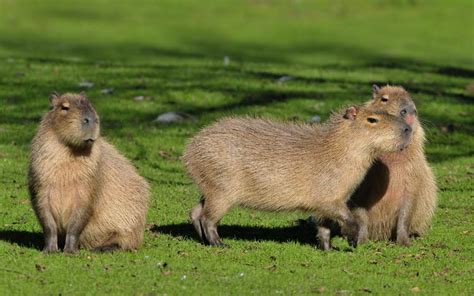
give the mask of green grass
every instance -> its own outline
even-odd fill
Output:
[[[135,1],[22,1],[0,0],[0,295],[48,294],[123,294],[128,295],[241,294],[381,294],[474,295],[474,209],[473,205],[474,141],[474,95],[465,87],[474,81],[474,5],[472,1],[387,0],[383,1]],[[307,217],[305,213],[276,214],[236,209],[223,218],[220,232],[230,248],[212,248],[199,245],[187,220],[187,212],[198,200],[197,189],[186,176],[179,160],[185,142],[203,126],[227,114],[253,114],[282,119],[297,118],[303,121],[316,114],[325,119],[334,107],[368,100],[373,82],[402,84],[413,94],[428,134],[427,155],[436,175],[439,187],[439,205],[431,231],[407,249],[388,242],[374,242],[351,250],[343,239],[336,239],[334,244],[339,250],[324,252],[314,249],[314,233],[291,224],[297,219]],[[136,253],[95,254],[85,251],[76,256],[41,254],[42,236],[29,202],[26,186],[26,171],[30,143],[42,113],[47,110],[47,96],[53,91],[81,91],[78,83],[91,80],[95,86],[85,90],[101,116],[103,135],[130,159],[153,187],[144,246]],[[159,113],[178,110],[192,114],[197,121],[163,126],[152,121]],[[113,94],[100,94],[102,88],[114,88]],[[279,84],[277,79],[286,75],[294,78]],[[139,94],[150,98],[139,102],[132,99]],[[224,56],[230,57],[230,64],[224,65]]]

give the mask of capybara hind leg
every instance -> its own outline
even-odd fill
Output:
[[[94,252],[113,252],[121,249],[120,245],[117,243],[112,243],[114,244],[110,244],[97,247],[92,249],[91,251]]]
[[[231,207],[224,203],[209,202],[207,199],[203,206],[200,222],[204,235],[208,243],[213,246],[224,246],[224,244],[220,238],[217,231],[217,225],[223,216],[227,211]]]
[[[91,252],[112,252],[122,250],[127,250],[129,251],[138,249],[141,244],[143,240],[143,234],[142,227],[138,227],[135,231],[126,232],[122,232],[112,231],[105,235],[109,237],[104,241],[103,241],[97,246],[91,248]]]
[[[44,235],[45,245],[42,252],[47,253],[58,252],[58,237],[57,226],[55,221],[49,209],[45,209],[39,214],[39,219],[42,226]]]
[[[192,223],[200,239],[203,240],[203,232],[201,222],[201,218],[204,202],[203,196],[199,203],[191,210],[189,215]]]
[[[217,225],[216,223],[209,220],[202,216],[201,221],[201,222],[204,234],[209,245],[214,246],[225,246],[225,245],[220,238],[218,233],[217,230]]]
[[[80,209],[76,209],[76,210],[70,219],[67,229],[65,245],[63,252],[73,254],[79,252],[79,238],[90,217],[90,211],[85,208]]]

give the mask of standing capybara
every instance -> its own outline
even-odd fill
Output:
[[[402,245],[410,245],[410,236],[421,235],[425,233],[429,226],[437,204],[437,190],[434,177],[425,157],[424,150],[424,144],[425,138],[423,129],[418,119],[416,107],[408,92],[400,86],[387,86],[380,88],[374,84],[372,99],[364,105],[402,118],[411,127],[413,132],[411,144],[402,151],[384,154],[377,159],[358,188],[349,200],[349,205],[360,227],[358,238],[358,243],[362,243],[368,240],[385,240],[392,239]],[[326,227],[320,224],[318,231],[321,247],[325,249],[330,248],[330,237],[329,228],[336,232],[340,231],[335,223],[327,222]]]
[[[217,231],[217,224],[230,208],[237,205],[256,209],[272,211],[295,210],[311,211],[321,217],[333,219],[341,223],[350,243],[355,243],[354,239],[359,230],[346,204],[347,200],[360,182],[375,158],[384,152],[397,151],[406,147],[411,137],[411,128],[397,117],[383,113],[374,112],[364,107],[351,107],[343,112],[334,114],[326,123],[318,125],[279,123],[264,119],[234,118],[223,119],[204,129],[190,141],[185,150],[183,157],[184,164],[190,176],[200,188],[202,195],[201,201],[190,213],[191,220],[200,237],[212,245],[223,245]]]
[[[149,196],[149,187],[146,181],[138,175],[135,169],[115,148],[100,137],[99,117],[90,102],[82,95],[66,93],[62,95],[54,94],[50,96],[51,110],[43,116],[39,129],[33,140],[28,177],[29,189],[34,210],[42,227],[45,239],[44,252],[58,252],[58,237],[65,241],[64,252],[76,253],[80,245],[86,249],[105,250],[121,249],[126,250],[137,249],[142,243]]]

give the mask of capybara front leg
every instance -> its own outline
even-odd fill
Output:
[[[356,247],[357,245],[359,229],[358,221],[356,220],[344,201],[339,203],[334,203],[333,208],[332,207],[335,220],[339,222],[341,226],[341,234],[347,238],[348,242],[351,246]]]
[[[66,239],[65,243],[64,252],[72,254],[79,252],[79,237],[87,223],[89,219],[90,215],[90,210],[84,208],[81,209],[76,209],[74,213],[73,213],[71,217],[67,228]]]
[[[331,249],[331,230],[326,225],[322,223],[323,224],[317,225],[317,229],[318,247],[321,249],[326,251]]]
[[[363,244],[363,243],[367,242],[368,238],[369,238],[368,225],[368,214],[366,209],[362,208],[356,208],[352,211],[357,224],[359,226],[359,230],[357,236],[357,245]]]
[[[351,217],[344,221],[341,230],[342,234],[347,238],[349,244],[353,247],[357,247],[359,228],[359,227],[357,223],[351,214]]]
[[[40,220],[43,230],[45,245],[42,252],[47,253],[58,252],[58,235],[56,222],[49,209],[44,209],[39,216]]]
[[[399,244],[405,246],[410,246],[411,243],[410,240],[407,228],[407,223],[410,209],[411,203],[409,198],[405,198],[401,208],[399,212],[397,223],[397,230],[396,234],[397,234],[396,240],[398,245]]]
[[[215,223],[204,217],[201,218],[201,223],[205,237],[209,245],[214,246],[225,246],[225,245],[222,240],[221,240],[217,231],[217,223]]]

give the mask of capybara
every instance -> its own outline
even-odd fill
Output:
[[[383,154],[375,162],[360,185],[351,197],[348,203],[360,227],[358,238],[359,244],[369,240],[384,240],[393,239],[400,245],[410,245],[410,236],[418,236],[424,234],[429,227],[437,202],[437,189],[434,176],[427,162],[424,152],[425,135],[419,120],[416,107],[408,92],[400,86],[387,86],[380,88],[374,84],[372,98],[365,106],[389,113],[398,116],[411,126],[413,134],[411,144],[402,151]],[[318,231],[320,246],[324,249],[330,249],[330,228],[335,232],[341,232],[336,223],[329,221],[320,224]]]
[[[50,96],[50,111],[43,116],[38,130],[32,142],[28,179],[30,195],[33,207],[43,230],[45,241],[44,252],[58,252],[58,238],[65,241],[64,253],[77,253],[80,247],[100,251],[120,249],[127,250],[137,249],[142,242],[149,196],[149,186],[145,180],[139,176],[134,167],[110,144],[100,136],[100,127],[99,118],[94,108],[83,94],[66,93],[62,95],[54,94]]]
[[[191,140],[185,149],[183,160],[188,173],[198,186],[202,194],[200,202],[189,214],[195,228],[201,239],[211,245],[223,245],[217,231],[217,224],[230,208],[237,205],[261,210],[274,211],[300,210],[313,212],[321,217],[333,219],[341,223],[350,243],[355,243],[354,239],[359,230],[346,204],[347,200],[360,182],[375,159],[383,152],[397,151],[406,147],[409,143],[412,129],[402,120],[386,113],[374,112],[365,107],[351,107],[344,111],[333,114],[326,123],[317,125],[284,123],[263,119],[241,118],[229,118],[223,119],[204,129]]]

